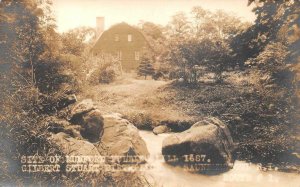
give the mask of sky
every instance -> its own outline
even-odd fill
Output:
[[[141,20],[148,21],[158,24],[165,25],[171,20],[171,16],[181,11],[189,13],[194,6],[200,6],[205,9],[213,11],[220,9],[234,14],[241,18],[244,21],[254,22],[255,16],[253,12],[251,12],[252,8],[247,6],[248,0],[53,0],[53,9],[56,19],[59,32],[65,32],[71,29],[81,26],[85,26],[96,27],[96,17],[105,17],[105,29],[107,29],[113,25],[124,21],[132,25],[137,25]]]

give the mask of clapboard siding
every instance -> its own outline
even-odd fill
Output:
[[[122,69],[126,71],[136,70],[140,62],[140,57],[138,61],[135,58],[135,52],[139,52],[140,56],[146,51],[144,50],[149,50],[149,45],[146,39],[142,33],[137,29],[125,23],[121,23],[111,27],[109,30],[102,33],[102,34],[96,43],[92,50],[93,54],[97,56],[97,55],[102,54],[109,54],[114,55],[122,53],[121,58]],[[132,40],[130,43],[128,40],[128,35],[132,35]],[[118,35],[119,41],[115,41],[115,36]]]

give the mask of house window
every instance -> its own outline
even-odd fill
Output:
[[[131,42],[132,40],[132,35],[130,33],[128,36],[128,42]]]
[[[119,40],[119,36],[120,35],[116,34],[114,36],[114,41],[118,42]]]
[[[135,59],[137,62],[140,58],[140,54],[137,50],[135,53]]]

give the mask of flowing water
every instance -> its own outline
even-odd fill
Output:
[[[174,167],[167,164],[163,160],[161,152],[162,144],[163,139],[170,135],[168,134],[155,135],[149,131],[140,131],[140,134],[146,143],[150,156],[147,163],[152,167],[144,171],[146,176],[148,180],[155,183],[155,186],[176,187],[195,187],[200,186],[207,187],[253,187],[257,186],[262,187],[300,187],[300,175],[295,173],[286,173],[275,171],[263,171],[259,169],[258,165],[254,164],[250,164],[242,161],[236,161],[233,168],[227,172],[221,174],[215,175],[209,175],[197,174],[191,173],[187,171],[180,167]]]

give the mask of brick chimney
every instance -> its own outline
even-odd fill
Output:
[[[104,31],[105,27],[104,25],[105,21],[104,17],[96,17],[96,25],[97,37],[99,37],[102,33]]]

